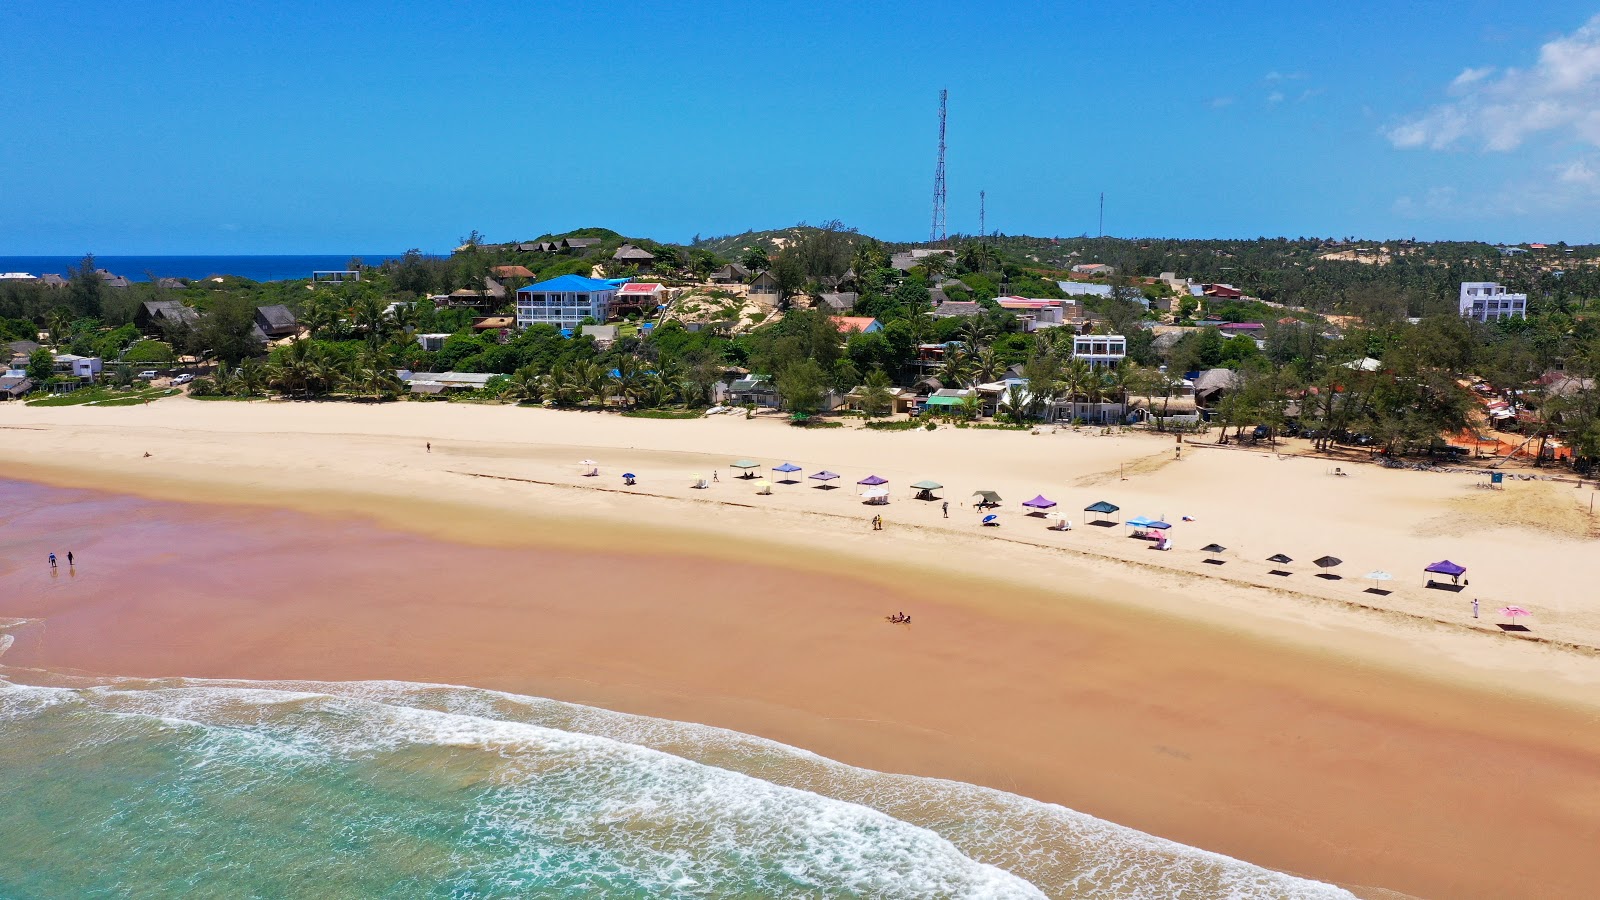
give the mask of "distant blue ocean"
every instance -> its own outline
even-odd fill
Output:
[[[309,278],[314,270],[344,270],[352,258],[360,258],[365,264],[375,265],[387,260],[400,258],[401,253],[346,253],[327,255],[162,256],[95,256],[96,266],[135,281],[147,281],[149,276],[199,279],[214,275],[232,275],[258,281],[267,281]],[[81,261],[82,256],[0,256],[0,272],[24,272],[37,276],[47,273],[64,275]]]

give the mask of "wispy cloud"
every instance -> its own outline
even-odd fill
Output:
[[[1266,101],[1269,105],[1275,105],[1284,101],[1285,95],[1280,91],[1273,91],[1267,96]]]
[[[1600,173],[1593,159],[1580,158],[1544,169],[1536,175],[1515,180],[1481,194],[1464,195],[1454,187],[1434,187],[1419,196],[1406,195],[1398,198],[1393,205],[1393,211],[1401,217],[1413,219],[1438,218],[1484,221],[1502,220],[1507,217],[1547,217],[1555,214],[1589,209],[1600,202]]]
[[[1266,74],[1263,80],[1269,83],[1277,83],[1285,81],[1301,80],[1306,77],[1305,73],[1298,72],[1288,73],[1283,73],[1276,71],[1272,71]]]
[[[1542,45],[1537,63],[1528,69],[1467,68],[1453,80],[1448,91],[1456,98],[1387,129],[1385,134],[1396,148],[1450,149],[1462,143],[1477,144],[1487,151],[1511,151],[1538,133],[1561,130],[1600,147],[1600,14],[1576,31]]]
[[[1221,109],[1232,105],[1236,102],[1236,98],[1228,96],[1215,97],[1208,101],[1208,106],[1213,109]]]

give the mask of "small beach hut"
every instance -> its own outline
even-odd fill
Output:
[[[819,489],[828,490],[835,489],[836,486],[828,483],[842,477],[835,473],[825,470],[809,475],[810,480],[815,480],[819,482],[815,487]]]
[[[731,468],[741,470],[742,473],[740,477],[748,479],[756,477],[754,470],[760,468],[760,463],[745,459],[741,459],[730,463]]]
[[[779,473],[785,477],[779,480],[779,483],[791,484],[799,482],[786,477],[795,472],[801,471],[802,468],[787,461],[777,466],[773,467],[773,471]]]
[[[1120,507],[1105,501],[1099,501],[1086,507],[1084,512],[1093,514],[1094,518],[1089,523],[1108,527],[1117,523],[1108,518],[1119,511]]]
[[[1000,496],[997,492],[989,490],[978,490],[972,495],[978,499],[976,506],[980,510],[985,509],[996,508],[1000,505],[1002,501]]]
[[[915,499],[927,501],[932,501],[940,499],[933,492],[937,490],[943,489],[944,485],[930,480],[923,480],[909,486],[916,491]]]
[[[1057,503],[1046,498],[1041,494],[1029,500],[1023,501],[1022,506],[1028,508],[1031,512],[1028,514],[1042,517],[1045,515],[1046,511],[1057,506]]]

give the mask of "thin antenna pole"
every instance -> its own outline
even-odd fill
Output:
[[[1099,237],[1104,238],[1104,214],[1105,196],[1102,191],[1099,200]]]
[[[987,234],[986,229],[986,191],[980,190],[980,222],[979,235],[980,239],[986,238]]]
[[[934,185],[932,220],[930,232],[930,244],[938,244],[946,239],[946,201],[947,197],[945,171],[947,97],[948,91],[941,88],[940,95],[937,162]]]

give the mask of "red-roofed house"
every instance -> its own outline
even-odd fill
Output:
[[[1231,335],[1244,334],[1253,337],[1259,337],[1265,334],[1266,326],[1262,323],[1244,322],[1242,323],[1225,323],[1217,327],[1220,332]]]
[[[655,310],[665,300],[665,288],[661,283],[631,282],[621,286],[618,290],[615,302],[617,306],[648,310]]]
[[[1022,321],[1026,331],[1032,331],[1042,326],[1049,327],[1062,325],[1065,321],[1068,301],[1056,299],[1031,299],[1015,296],[999,297],[996,303]]]
[[[882,331],[882,326],[874,317],[832,317],[833,322],[842,334],[860,333],[868,334]]]
[[[1243,295],[1242,291],[1230,285],[1224,284],[1211,284],[1204,287],[1204,295],[1210,297],[1224,299],[1240,299]]]
[[[520,278],[532,280],[535,277],[533,273],[524,266],[518,265],[494,266],[491,271],[498,278]]]
[[[1547,245],[1543,243],[1532,243],[1528,245],[1530,250],[1542,250],[1549,249]]]

